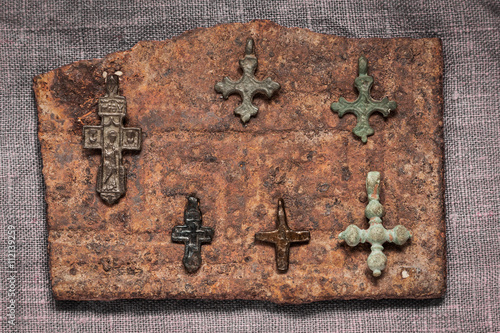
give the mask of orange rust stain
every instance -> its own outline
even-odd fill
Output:
[[[77,120],[79,123],[83,123],[82,122],[81,120],[87,117],[93,113],[95,112],[93,111],[89,111],[89,112],[82,116],[77,118]]]

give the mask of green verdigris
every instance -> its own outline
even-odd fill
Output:
[[[338,102],[332,103],[331,109],[339,114],[340,117],[347,113],[353,113],[357,118],[357,124],[353,130],[354,134],[361,138],[363,143],[367,143],[367,136],[370,136],[374,134],[374,130],[369,126],[369,118],[371,114],[377,111],[381,113],[385,117],[389,116],[390,111],[395,109],[397,106],[396,102],[390,101],[386,97],[379,101],[374,100],[370,95],[370,91],[374,80],[372,76],[367,75],[368,64],[367,60],[363,55],[358,59],[359,74],[355,81],[355,86],[359,93],[359,95],[355,102],[348,102],[342,97],[340,97]]]
[[[241,121],[245,124],[250,120],[250,118],[258,113],[258,109],[253,103],[253,97],[257,94],[264,94],[269,98],[280,89],[280,84],[274,81],[270,78],[260,81],[255,78],[255,72],[257,68],[258,62],[254,52],[254,41],[252,38],[248,38],[246,44],[245,53],[245,57],[238,62],[243,71],[243,75],[238,81],[234,81],[227,77],[226,77],[215,85],[215,90],[223,95],[224,99],[226,99],[233,94],[239,94],[242,98],[242,104],[235,109],[234,113],[240,116]]]
[[[379,277],[386,266],[387,259],[384,253],[382,252],[383,248],[382,244],[386,242],[394,243],[398,245],[403,245],[406,241],[412,237],[411,233],[402,225],[398,225],[390,230],[385,229],[381,219],[385,214],[384,208],[379,201],[380,183],[380,172],[369,172],[367,176],[366,185],[369,202],[365,210],[365,216],[369,219],[370,227],[366,230],[359,229],[357,226],[351,224],[344,231],[339,234],[339,239],[344,240],[349,246],[353,247],[359,244],[367,242],[371,244],[371,253],[368,258],[367,262],[375,277]]]

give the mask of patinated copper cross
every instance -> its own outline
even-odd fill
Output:
[[[255,77],[255,72],[257,68],[258,62],[254,52],[254,41],[252,38],[248,38],[246,44],[245,53],[245,57],[238,62],[243,71],[242,77],[237,81],[232,81],[230,78],[226,77],[215,85],[215,90],[219,93],[223,94],[223,98],[227,99],[231,95],[236,93],[240,95],[242,99],[242,104],[235,109],[234,113],[240,116],[242,122],[245,123],[249,121],[251,117],[256,115],[258,112],[258,108],[252,103],[253,99],[256,94],[265,94],[269,99],[277,91],[280,89],[280,85],[268,78],[262,81],[257,80]]]
[[[373,135],[374,131],[369,124],[369,118],[371,114],[377,111],[381,113],[385,117],[389,116],[390,111],[396,109],[397,105],[395,101],[389,101],[387,97],[384,98],[380,101],[373,100],[370,95],[370,91],[374,80],[372,76],[367,75],[368,64],[366,58],[362,56],[358,61],[359,75],[355,80],[355,86],[359,93],[359,95],[355,102],[348,102],[342,97],[340,97],[338,102],[331,104],[331,110],[337,112],[340,118],[347,113],[353,113],[357,118],[357,124],[353,130],[354,134],[361,138],[363,143],[367,143],[367,136]]]
[[[372,272],[374,277],[379,277],[386,266],[387,258],[382,251],[384,249],[383,244],[387,242],[402,245],[413,236],[403,225],[398,225],[388,231],[382,224],[382,218],[385,214],[385,210],[379,201],[380,195],[380,172],[369,172],[366,181],[366,186],[369,202],[365,210],[365,215],[369,220],[370,226],[367,230],[363,230],[352,224],[347,227],[346,230],[339,234],[339,239],[343,240],[351,247],[367,242],[371,244],[371,253],[367,260],[368,265]]]
[[[266,232],[259,232],[255,234],[255,239],[258,241],[273,243],[275,246],[277,268],[279,272],[285,272],[288,270],[289,260],[289,251],[291,243],[306,242],[310,240],[310,231],[294,231],[289,228],[285,211],[283,199],[279,199],[278,203],[277,218],[277,230]]]
[[[141,128],[125,128],[123,125],[123,120],[126,115],[126,99],[118,94],[118,76],[113,74],[108,76],[106,84],[107,94],[99,100],[98,114],[102,119],[101,126],[84,126],[84,148],[91,149],[102,149],[102,161],[97,174],[97,191],[103,200],[108,204],[113,204],[117,202],[119,198],[125,194],[126,190],[126,175],[124,166],[122,164],[122,150],[133,150],[137,151],[141,149],[141,143],[142,135]]]
[[[211,242],[214,234],[214,229],[209,227],[202,226],[202,215],[199,206],[199,200],[193,196],[189,196],[184,215],[184,225],[175,226],[172,233],[172,241],[185,243],[185,251],[183,259],[183,263],[186,269],[189,273],[193,273],[199,269],[201,265],[201,246],[202,244]]]

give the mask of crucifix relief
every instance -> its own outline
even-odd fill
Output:
[[[279,272],[283,273],[288,270],[289,260],[289,251],[291,243],[306,242],[310,240],[310,231],[296,231],[289,228],[285,211],[283,199],[279,199],[278,203],[277,218],[277,230],[265,232],[259,232],[255,234],[255,239],[258,241],[272,243],[275,245],[277,268]]]
[[[98,169],[96,190],[107,204],[115,204],[126,191],[126,175],[124,166],[122,164],[122,150],[133,150],[137,151],[141,149],[141,143],[142,135],[141,128],[127,128],[123,127],[123,119],[126,115],[126,99],[118,94],[118,84],[119,80],[117,75],[110,75],[107,79],[106,86],[107,92],[105,96],[99,99],[98,113],[102,120],[100,126],[84,126],[84,148],[91,149],[98,149],[102,150],[102,162]]]
[[[258,112],[258,108],[252,103],[253,99],[256,94],[264,94],[269,98],[280,89],[280,84],[274,81],[270,78],[260,81],[255,78],[255,72],[257,68],[258,61],[254,53],[254,41],[252,38],[248,38],[246,44],[245,53],[245,57],[238,62],[243,71],[243,75],[238,81],[234,81],[227,77],[226,77],[215,85],[215,90],[219,93],[223,94],[224,99],[235,93],[240,95],[242,99],[242,104],[235,109],[234,113],[240,116],[242,122],[247,123],[251,117],[256,115]]]
[[[381,113],[385,117],[389,116],[390,111],[396,109],[397,105],[395,101],[389,101],[387,97],[385,97],[380,101],[373,100],[370,95],[370,91],[374,80],[372,76],[367,75],[368,63],[366,58],[363,56],[358,59],[359,75],[355,80],[355,86],[359,93],[359,95],[355,102],[348,102],[342,97],[340,97],[338,102],[331,104],[331,109],[339,114],[340,117],[347,113],[353,113],[357,118],[357,124],[353,130],[354,134],[361,138],[363,143],[367,143],[367,136],[372,136],[374,132],[369,123],[369,118],[371,114],[377,111]]]
[[[184,212],[184,225],[175,226],[172,232],[172,242],[178,242],[185,243],[185,251],[183,259],[183,263],[186,269],[190,273],[194,273],[201,267],[201,246],[202,244],[211,242],[214,234],[214,229],[210,227],[202,226],[202,215],[199,206],[199,200],[193,196],[189,196],[185,211]]]

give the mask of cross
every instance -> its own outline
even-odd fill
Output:
[[[201,267],[201,246],[202,244],[211,242],[214,234],[214,229],[209,227],[202,226],[202,215],[199,206],[199,200],[193,196],[189,196],[185,211],[184,212],[184,225],[175,226],[172,232],[172,242],[181,242],[185,244],[185,251],[183,259],[183,263],[186,269],[190,273],[194,273]]]
[[[381,271],[386,267],[387,258],[382,251],[384,242],[394,243],[398,245],[403,245],[406,241],[412,237],[411,233],[403,226],[399,225],[390,230],[385,229],[381,219],[385,214],[384,208],[379,201],[380,172],[369,172],[367,176],[366,185],[369,202],[365,210],[365,216],[369,219],[370,227],[366,230],[362,230],[354,225],[349,225],[346,230],[339,234],[339,239],[344,240],[349,246],[353,247],[361,243],[367,242],[371,244],[371,253],[367,259],[368,266],[373,272],[373,276],[377,277],[381,275]]]
[[[100,126],[84,126],[84,148],[91,149],[102,149],[102,161],[98,170],[96,190],[104,201],[110,205],[116,203],[120,197],[124,195],[126,191],[126,175],[124,166],[122,164],[122,150],[133,150],[137,151],[141,149],[141,143],[142,135],[141,128],[127,128],[123,127],[123,119],[126,115],[126,99],[118,94],[118,76],[113,74],[107,78],[106,86],[107,92],[105,96],[99,99],[98,114],[102,120]]]
[[[224,99],[235,93],[240,95],[242,99],[242,104],[235,109],[234,114],[239,115],[242,122],[246,123],[250,120],[251,116],[255,116],[258,112],[258,108],[252,103],[253,99],[256,94],[264,94],[270,99],[274,93],[280,89],[280,85],[268,78],[262,81],[257,80],[255,77],[255,72],[257,68],[258,62],[254,52],[254,41],[251,37],[246,40],[245,57],[239,60],[239,64],[244,73],[238,81],[232,81],[230,78],[226,77],[220,82],[216,83],[215,90],[219,93],[223,94]]]
[[[277,220],[276,218],[277,226],[277,230],[265,232],[259,232],[255,234],[255,239],[258,241],[272,243],[275,245],[277,269],[282,273],[287,271],[289,263],[289,251],[291,243],[306,242],[310,240],[310,231],[295,231],[290,229],[287,223],[287,219],[285,211],[283,198],[278,200]]]
[[[374,80],[372,76],[367,75],[367,60],[363,55],[358,60],[359,74],[355,81],[355,86],[359,93],[359,95],[355,102],[348,102],[342,97],[340,97],[339,102],[333,103],[332,102],[331,109],[339,114],[340,117],[347,113],[353,113],[357,118],[357,124],[353,131],[354,134],[361,138],[363,143],[367,143],[367,136],[370,136],[374,134],[374,130],[370,126],[368,121],[371,114],[377,111],[381,113],[385,117],[389,116],[390,111],[395,109],[398,105],[393,101],[389,101],[387,97],[380,101],[373,100],[370,95],[370,91]]]

